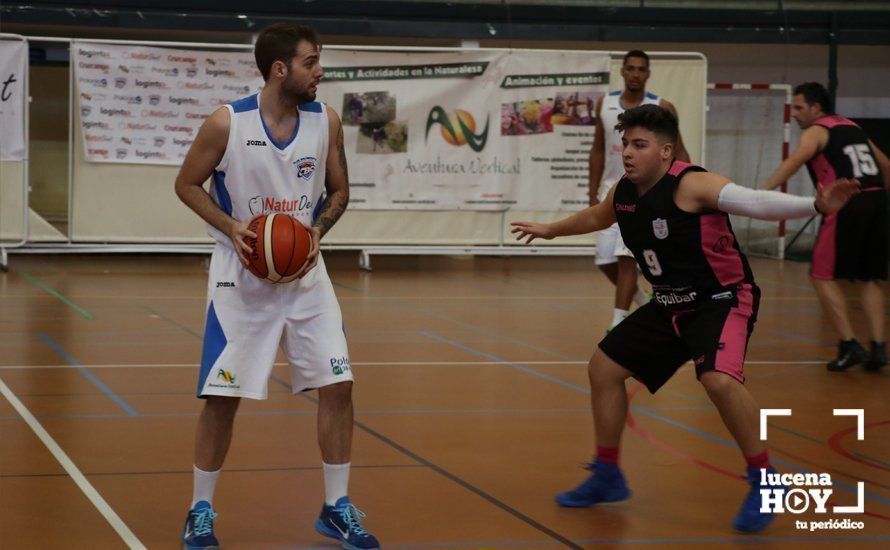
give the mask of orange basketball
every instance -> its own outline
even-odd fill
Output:
[[[248,270],[259,278],[274,283],[286,283],[294,280],[296,274],[306,261],[310,250],[311,240],[308,230],[297,220],[286,214],[275,213],[258,217],[247,227],[257,235],[256,239],[246,238],[245,242],[250,246],[251,252],[248,256]]]

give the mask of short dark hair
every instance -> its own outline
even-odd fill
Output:
[[[648,54],[641,50],[635,49],[628,52],[624,55],[622,65],[627,63],[628,58],[635,57],[641,58],[645,59],[648,67],[650,60]]]
[[[815,103],[819,103],[822,111],[826,114],[833,114],[833,107],[830,95],[826,88],[817,82],[806,82],[796,86],[793,91],[794,95],[803,95],[807,104],[811,106]]]
[[[623,132],[635,127],[642,127],[655,133],[665,138],[672,143],[676,144],[679,136],[679,129],[677,117],[668,110],[655,104],[645,104],[630,109],[618,115],[618,122],[615,126],[615,130]]]
[[[298,45],[303,39],[319,47],[319,38],[316,32],[309,27],[303,25],[284,23],[276,23],[262,30],[257,39],[254,50],[256,62],[264,80],[268,80],[272,64],[276,61],[281,61],[288,65],[295,54]]]

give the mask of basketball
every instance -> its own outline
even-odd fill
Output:
[[[252,248],[248,258],[248,270],[257,277],[272,283],[287,283],[293,281],[308,257],[311,245],[311,239],[308,231],[300,222],[288,215],[275,213],[258,217],[251,222],[248,228],[257,235],[256,239],[246,237],[245,242]]]

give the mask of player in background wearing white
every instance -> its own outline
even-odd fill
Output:
[[[645,90],[646,84],[650,76],[649,56],[641,50],[631,50],[624,56],[621,72],[624,82],[624,89],[611,92],[597,101],[594,139],[589,158],[589,206],[599,204],[624,174],[621,133],[614,129],[620,114],[638,105],[649,104],[659,105],[677,116],[676,108],[668,101]],[[597,243],[596,264],[616,287],[615,294],[615,305],[610,328],[615,326],[628,316],[633,300],[641,305],[649,301],[649,295],[638,287],[637,263],[624,244],[617,223],[597,233]],[[679,136],[674,158],[689,163],[689,156]]]
[[[353,424],[352,375],[339,306],[319,251],[319,242],[345,211],[349,198],[348,176],[341,120],[331,108],[314,100],[322,76],[320,40],[312,29],[299,25],[275,24],[259,33],[254,54],[266,84],[259,93],[243,98],[215,111],[204,123],[188,153],[175,184],[178,197],[208,223],[208,232],[217,240],[210,267],[207,320],[197,395],[205,400],[196,433],[193,500],[181,538],[184,549],[219,548],[212,526],[217,515],[212,505],[216,482],[231,442],[235,415],[242,397],[264,399],[279,343],[291,365],[291,385],[294,393],[318,389],[318,441],[323,461],[325,501],[315,527],[321,534],[338,539],[344,548],[367,550],[379,548],[377,540],[360,526],[363,515],[347,498]],[[294,282],[274,285],[247,272],[245,237],[257,237],[246,228],[255,215],[283,211],[308,227],[312,240],[309,257]],[[202,186],[212,175],[210,194]],[[236,544],[248,547],[252,541],[243,540]]]

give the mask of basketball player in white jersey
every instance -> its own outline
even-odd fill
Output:
[[[618,121],[618,115],[631,108],[644,104],[655,104],[665,108],[677,117],[676,108],[668,101],[644,90],[650,74],[649,56],[641,50],[631,50],[624,56],[621,72],[624,82],[624,89],[611,92],[597,100],[594,142],[589,157],[589,200],[591,206],[599,204],[625,173],[622,158],[621,133],[614,129]],[[647,294],[637,288],[637,265],[631,252],[625,247],[617,223],[597,233],[597,243],[596,264],[616,287],[615,307],[610,328],[615,326],[628,316],[634,298],[641,305],[649,299]],[[680,161],[689,162],[689,156],[679,136],[675,156]]]
[[[217,109],[203,124],[177,176],[175,187],[178,197],[208,223],[208,231],[216,242],[210,265],[206,327],[197,395],[205,400],[197,426],[193,501],[181,536],[184,549],[219,548],[212,526],[217,515],[212,506],[214,489],[232,437],[233,422],[241,398],[264,399],[279,343],[289,361],[292,392],[318,390],[318,438],[323,461],[325,501],[315,527],[321,534],[338,539],[344,548],[367,550],[379,548],[377,540],[360,526],[363,515],[347,498],[353,421],[352,376],[340,309],[319,250],[319,242],[346,210],[349,197],[348,175],[341,122],[332,108],[314,100],[322,73],[319,38],[310,27],[278,23],[260,32],[255,48],[256,63],[266,82],[261,92]],[[246,269],[247,237],[257,237],[246,228],[253,216],[283,211],[308,227],[312,240],[309,257],[293,283],[273,284],[255,277]],[[212,176],[209,194],[201,185]],[[248,547],[252,541],[241,540],[236,543]]]

